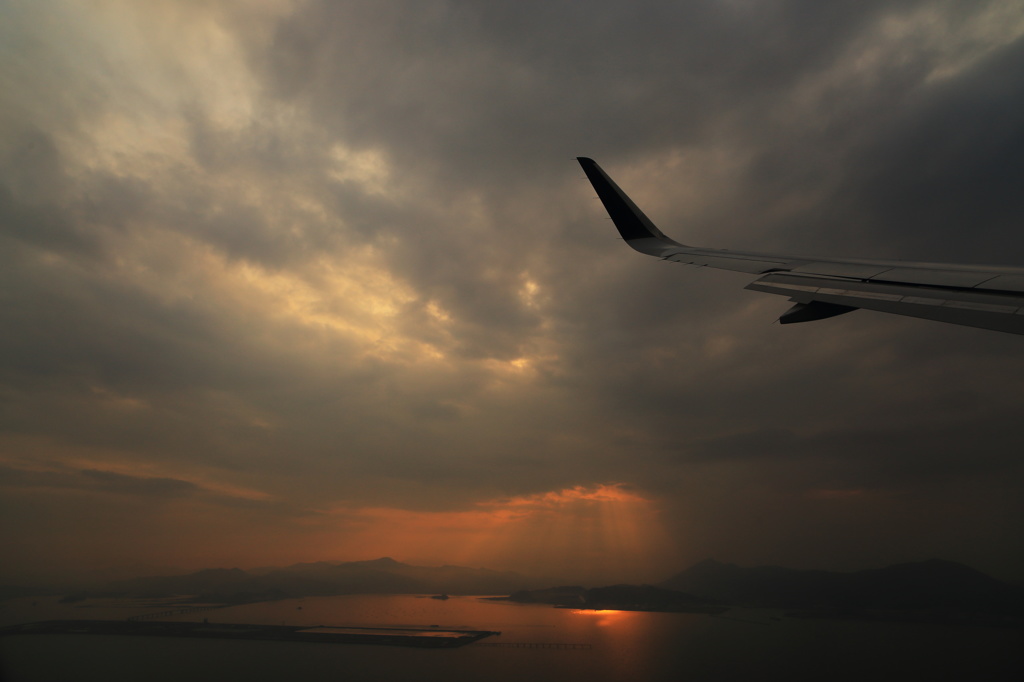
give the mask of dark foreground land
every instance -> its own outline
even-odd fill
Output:
[[[28,635],[83,634],[159,637],[187,637],[194,638],[273,641],[385,645],[431,648],[450,648],[459,647],[499,633],[490,631],[399,628],[377,628],[318,626],[300,626],[175,622],[88,620],[61,620],[30,623],[0,628],[0,636]]]

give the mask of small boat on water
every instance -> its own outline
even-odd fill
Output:
[[[443,600],[449,600],[449,596],[445,593],[441,593],[443,594],[436,595],[432,595],[431,597],[432,599]]]

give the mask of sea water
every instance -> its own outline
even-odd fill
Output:
[[[16,636],[0,638],[3,680],[24,680],[298,680],[302,682],[324,680],[520,681],[717,680],[787,679],[792,680],[1024,680],[1024,632],[1010,629],[792,618],[777,610],[735,609],[720,615],[573,610],[461,596],[443,600],[407,595],[350,595],[265,602],[167,617],[175,620],[320,626],[407,627],[501,631],[500,635],[457,649],[420,649],[378,646],[79,635]],[[46,600],[16,600],[0,608],[0,621],[7,623],[56,618],[122,618],[156,608],[109,601],[69,606]],[[544,648],[552,644],[573,644],[576,648]]]

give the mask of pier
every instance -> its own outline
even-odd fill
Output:
[[[500,633],[489,631],[465,630],[442,630],[434,628],[375,628],[332,626],[299,626],[135,620],[68,620],[38,622],[0,628],[0,636],[81,634],[125,636],[172,637],[347,644],[362,644],[432,648],[451,648],[460,647]]]

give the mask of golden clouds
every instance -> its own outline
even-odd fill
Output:
[[[564,506],[582,502],[650,503],[650,501],[624,488],[623,484],[601,484],[592,487],[578,486],[571,488],[483,503],[486,505],[516,509],[549,510],[558,509]]]
[[[336,143],[330,148],[330,156],[336,165],[328,171],[330,177],[339,182],[356,182],[364,192],[379,195],[392,195],[396,188],[391,180],[391,171],[381,151],[370,149],[357,151]]]

